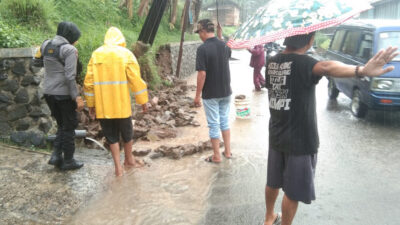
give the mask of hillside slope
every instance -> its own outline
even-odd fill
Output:
[[[119,1],[115,0],[0,0],[0,47],[24,47],[39,46],[43,40],[51,38],[55,35],[57,24],[61,21],[70,21],[76,23],[82,32],[82,35],[77,45],[82,63],[86,65],[92,52],[97,48],[102,45],[105,33],[110,26],[118,27],[124,35],[127,41],[128,49],[137,39],[145,19],[134,15],[133,19],[128,18],[127,10],[119,8]],[[158,48],[159,45],[171,42],[175,42],[180,41],[179,20],[177,22],[177,27],[172,31],[169,29],[167,13],[165,13],[154,43],[153,50]],[[197,37],[193,35],[187,35],[188,40]]]

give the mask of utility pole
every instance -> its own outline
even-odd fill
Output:
[[[139,41],[143,42],[143,43],[152,45],[154,41],[157,32],[163,15],[168,2],[168,0],[154,0],[150,9],[149,13],[146,18],[145,22],[140,33],[138,40]]]

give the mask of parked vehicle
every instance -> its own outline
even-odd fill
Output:
[[[363,65],[374,55],[380,50],[392,46],[400,46],[400,20],[353,20],[338,27],[331,42],[330,46],[324,57],[328,60],[336,60],[348,64],[359,65]],[[376,78],[363,77],[361,78],[328,78],[328,94],[330,99],[336,99],[340,91],[351,99],[351,112],[357,117],[361,118],[366,116],[368,109],[387,110],[400,110],[400,56],[395,57],[387,66],[395,66],[395,70]]]

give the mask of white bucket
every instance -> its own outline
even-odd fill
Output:
[[[245,119],[249,119],[251,115],[250,110],[250,100],[246,95],[246,98],[244,99],[236,99],[235,97],[235,102],[234,102],[236,109],[236,118]]]

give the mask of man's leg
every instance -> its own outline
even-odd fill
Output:
[[[230,156],[231,158],[231,154],[230,137],[230,129],[222,131],[222,133],[224,144],[224,150],[225,148],[224,152],[225,156],[229,158]]]
[[[64,161],[60,168],[63,170],[72,170],[81,168],[84,164],[74,159],[75,147],[75,130],[78,126],[78,122],[76,108],[76,103],[72,100],[60,100],[58,102],[61,112],[63,120],[62,137],[62,147],[64,155]]]
[[[285,155],[286,167],[285,166],[284,177],[285,177],[283,187],[285,194],[282,201],[282,225],[290,225],[295,217],[298,206],[298,202],[300,201],[306,204],[311,204],[312,200],[315,200],[315,191],[314,184],[315,168],[317,160],[317,154],[311,155]]]
[[[100,124],[104,135],[106,137],[107,141],[110,145],[110,148],[114,163],[115,169],[115,175],[118,176],[122,176],[123,174],[123,169],[120,162],[120,153],[119,138],[119,134],[118,123],[117,119],[99,119]]]
[[[120,162],[120,151],[119,142],[115,142],[117,143],[110,144],[110,147],[114,163],[115,167],[115,175],[118,176],[122,176],[123,174],[123,170],[122,166]]]
[[[133,166],[135,164],[133,156],[132,151],[133,140],[131,140],[127,142],[124,142],[124,152],[125,156],[124,165],[127,166]]]
[[[130,141],[125,143],[124,144],[124,151],[125,155],[124,166],[129,167],[139,168],[144,166],[144,164],[142,161],[136,160],[132,153],[133,140]]]
[[[276,218],[277,218],[277,214],[275,212],[274,214],[274,209],[276,200],[279,193],[279,189],[273,188],[266,186],[265,193],[266,211],[265,220],[264,224],[267,225],[272,225]]]
[[[285,162],[283,153],[274,150],[270,148],[268,152],[267,171],[267,183],[266,187],[265,192],[266,212],[264,225],[272,225],[276,220],[278,215],[274,211],[275,204],[279,191],[283,184],[284,162]]]
[[[296,201],[292,200],[285,194],[282,201],[282,225],[291,225],[296,213],[298,206],[298,201]]]
[[[213,149],[214,155],[213,153],[212,160],[214,162],[221,162],[221,157],[219,149],[220,139],[219,141],[220,135],[220,129],[219,120],[220,122],[219,113],[219,105],[217,99],[203,99],[204,110],[205,110],[207,120],[209,129],[209,134]]]
[[[124,162],[124,166],[129,167],[141,167],[145,164],[139,161],[136,161],[132,153],[133,141],[133,128],[132,119],[130,116],[129,118],[119,119],[115,120],[118,124],[118,133],[121,133],[122,138],[124,142],[124,151],[125,157]]]
[[[63,162],[63,158],[62,153],[63,153],[62,146],[62,137],[63,121],[61,111],[57,106],[54,97],[49,95],[45,95],[45,99],[48,106],[51,112],[51,115],[55,118],[57,125],[56,139],[53,142],[53,151],[50,159],[47,164],[53,165],[59,167],[61,166]]]
[[[230,136],[229,116],[230,110],[230,102],[231,96],[222,99],[219,103],[220,126],[222,133],[225,149],[224,153],[225,157],[231,157],[231,153]]]
[[[212,147],[213,149],[213,154],[214,152],[212,159],[213,162],[221,162],[221,157],[219,149],[220,149],[220,139],[218,138],[211,138]]]

